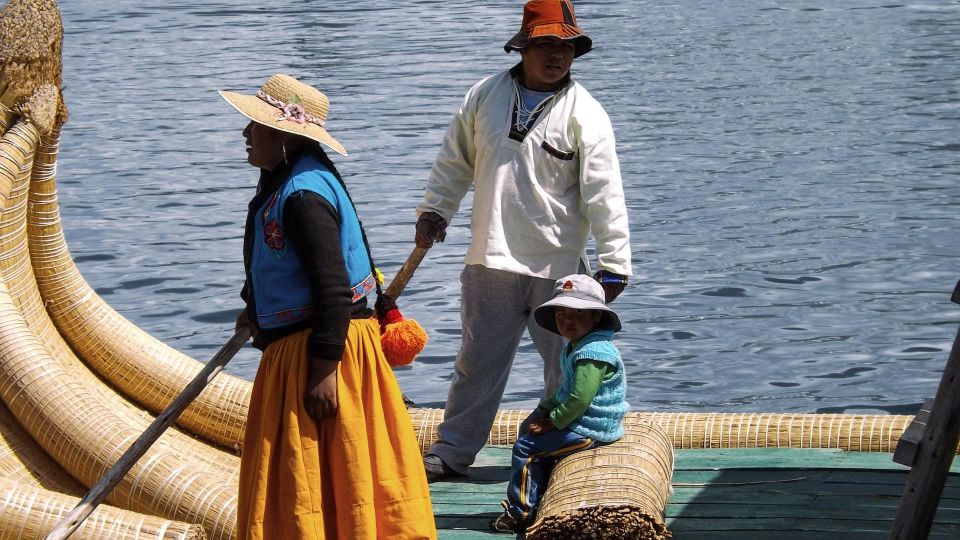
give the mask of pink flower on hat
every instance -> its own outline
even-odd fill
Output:
[[[300,124],[306,123],[306,112],[304,106],[300,103],[291,102],[285,105],[282,109],[283,119]]]

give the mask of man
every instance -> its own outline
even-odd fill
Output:
[[[521,29],[503,48],[521,53],[521,64],[472,86],[450,124],[430,175],[416,228],[416,245],[426,248],[445,239],[445,230],[471,185],[475,189],[471,219],[471,241],[461,279],[462,343],[438,436],[424,460],[428,479],[465,474],[488,437],[525,326],[544,361],[544,397],[552,394],[558,385],[563,339],[532,322],[531,311],[552,297],[554,281],[564,275],[587,272],[585,247],[591,231],[595,240],[598,270],[595,276],[605,290],[607,303],[615,299],[624,288],[631,273],[628,222],[612,127],[603,107],[569,76],[573,59],[591,51],[592,41],[577,25],[571,0],[530,0],[525,6]]]

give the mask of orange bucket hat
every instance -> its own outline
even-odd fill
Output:
[[[571,0],[531,0],[525,4],[523,19],[520,31],[504,45],[505,51],[520,50],[526,48],[531,40],[538,37],[551,36],[564,40],[574,40],[576,58],[590,51],[592,47],[592,40],[580,28],[577,23],[573,5]]]

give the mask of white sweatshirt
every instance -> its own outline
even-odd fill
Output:
[[[450,223],[469,187],[475,186],[471,224],[472,237],[465,262],[524,275],[555,279],[578,272],[581,260],[588,269],[584,248],[591,230],[595,240],[599,269],[631,276],[631,258],[627,215],[612,126],[602,106],[578,83],[570,81],[549,103],[521,142],[509,137],[516,92],[512,73],[517,73],[519,66],[474,84],[452,120],[432,170],[422,203],[417,206],[418,213],[434,211]]]

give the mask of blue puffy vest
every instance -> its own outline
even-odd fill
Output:
[[[601,382],[600,388],[584,414],[569,424],[566,428],[585,437],[602,442],[614,442],[623,436],[622,420],[629,408],[626,398],[626,388],[623,365],[619,351],[612,343],[613,332],[608,330],[596,330],[584,336],[575,346],[568,345],[561,354],[560,362],[563,373],[563,380],[556,396],[560,403],[569,397],[572,383],[575,363],[580,360],[587,359],[608,363],[615,368],[615,374]]]
[[[255,217],[255,232],[250,271],[259,328],[276,329],[311,318],[313,310],[310,286],[301,266],[301,262],[295,250],[287,241],[284,234],[283,213],[284,203],[291,194],[301,191],[310,191],[323,197],[334,207],[339,218],[340,244],[355,303],[375,289],[375,282],[368,253],[361,234],[360,222],[344,188],[333,174],[313,156],[305,155],[295,163],[289,177],[261,207]]]

